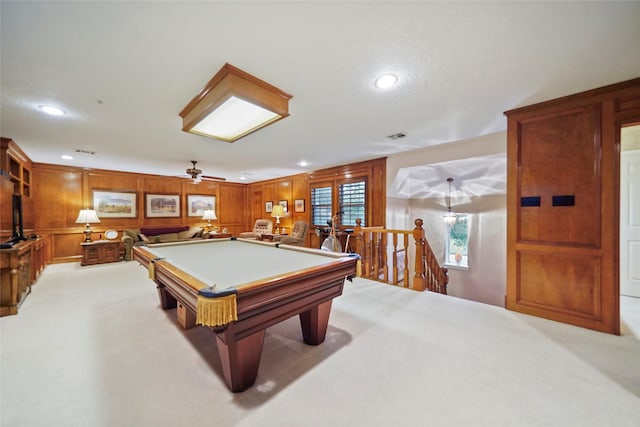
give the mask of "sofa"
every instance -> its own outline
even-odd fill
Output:
[[[125,260],[129,261],[133,260],[133,247],[143,245],[181,241],[196,240],[207,238],[209,233],[205,231],[203,227],[178,226],[176,227],[145,227],[133,229],[125,229],[121,239],[125,249]]]

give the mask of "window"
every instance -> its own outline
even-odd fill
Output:
[[[359,181],[357,182],[347,183],[339,185],[339,210],[342,214],[341,223],[344,225],[356,226],[356,218],[361,218],[363,227],[365,225],[366,211],[365,201],[366,201],[366,181]]]
[[[468,215],[457,215],[456,223],[452,226],[445,225],[445,242],[446,246],[445,251],[445,265],[468,268],[468,232],[469,220]]]
[[[331,222],[332,218],[332,186],[326,187],[316,187],[311,189],[311,220],[313,225],[327,226],[327,221]]]

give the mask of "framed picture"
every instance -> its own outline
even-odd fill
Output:
[[[187,195],[187,217],[202,217],[204,210],[215,210],[215,203],[216,199],[215,196],[197,195]]]
[[[288,204],[287,200],[280,200],[279,203],[283,208],[285,212],[288,212]]]
[[[135,192],[119,192],[111,191],[93,190],[93,207],[99,218],[137,218],[137,196]]]
[[[180,195],[156,194],[146,194],[146,202],[145,217],[180,217]]]
[[[304,212],[305,210],[305,200],[303,199],[296,199],[294,202],[294,211],[297,212]]]
[[[265,212],[270,213],[272,212],[273,207],[273,203],[272,201],[269,201],[265,202]]]

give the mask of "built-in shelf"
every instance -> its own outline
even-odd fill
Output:
[[[29,167],[31,163],[27,160],[23,161],[20,157],[25,157],[23,153],[19,149],[12,140],[3,137],[1,141],[2,144],[0,148],[2,149],[1,162],[2,170],[6,172],[14,186],[14,194],[20,194],[26,197],[31,197],[31,176]]]

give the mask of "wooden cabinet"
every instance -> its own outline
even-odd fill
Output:
[[[121,241],[94,241],[92,242],[86,242],[81,244],[82,248],[82,257],[81,266],[106,263],[119,261],[123,259],[121,252]]]
[[[7,249],[0,249],[0,316],[13,315],[18,314],[18,309],[26,297],[31,291],[31,285],[36,281],[46,264],[46,239],[41,237],[34,240],[29,240],[15,244],[14,247]]]
[[[507,244],[507,290],[506,305],[508,309],[619,335],[619,179],[620,125],[640,121],[640,78],[630,81],[507,112],[508,121]]]

